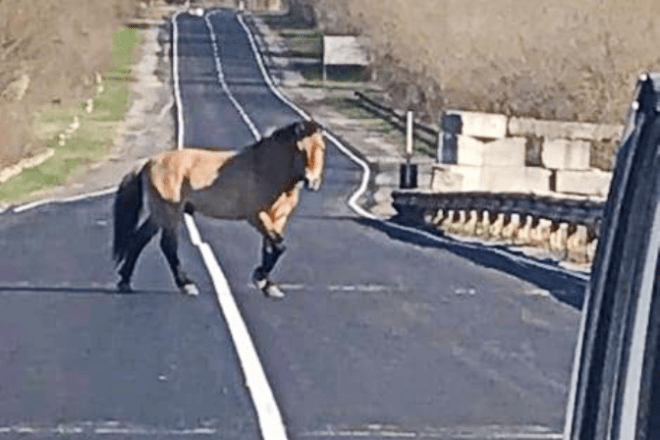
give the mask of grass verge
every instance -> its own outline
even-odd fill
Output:
[[[116,134],[119,123],[123,120],[130,104],[130,83],[131,67],[135,57],[137,43],[141,38],[138,30],[121,26],[113,33],[113,58],[111,67],[104,76],[103,90],[94,97],[93,110],[90,114],[85,111],[85,103],[68,107],[52,104],[45,106],[35,115],[34,130],[46,147],[54,149],[55,154],[41,165],[27,169],[0,185],[0,201],[7,203],[18,202],[35,192],[61,183],[82,165],[99,160],[105,155]],[[64,145],[60,145],[59,135],[65,131],[73,121],[76,116],[81,124],[66,140]]]

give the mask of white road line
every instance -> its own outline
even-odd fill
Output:
[[[140,436],[204,436],[217,435],[220,431],[214,428],[200,427],[192,428],[174,429],[154,427],[129,425],[114,421],[109,422],[89,422],[69,423],[52,426],[34,425],[28,423],[9,426],[0,426],[0,437],[7,435],[14,435],[18,434],[22,436],[32,435],[37,436],[84,435],[130,435],[131,437]]]
[[[198,247],[208,271],[211,277],[219,304],[233,340],[251,398],[255,407],[262,438],[266,440],[286,440],[287,436],[282,417],[251,338],[234,299],[227,281],[217,260],[208,244],[203,241],[192,216],[186,215],[185,222],[193,244]],[[174,40],[173,53],[174,84],[179,128],[179,135],[177,145],[178,150],[183,148],[183,135],[184,127],[178,68],[178,30],[176,21],[179,13],[176,13],[172,18]],[[210,34],[213,35],[213,27],[209,26]]]
[[[212,43],[216,68],[218,80],[230,100],[235,107],[257,141],[261,139],[261,134],[247,114],[245,110],[235,98],[228,86],[226,82],[222,66],[219,47],[217,43],[215,32],[209,17],[220,12],[216,10],[206,14],[204,18],[210,34]]]
[[[401,225],[380,218],[362,208],[357,202],[367,189],[370,176],[370,170],[368,164],[355,155],[350,149],[346,147],[332,134],[326,132],[327,137],[347,156],[363,169],[363,176],[360,186],[350,198],[348,204],[356,213],[364,218],[372,220],[391,228],[427,238],[433,241],[444,244],[459,245],[465,248],[483,250],[483,246],[466,242],[451,240],[423,231],[414,228]],[[280,90],[275,86],[265,66],[253,35],[245,23],[240,13],[238,19],[249,39],[252,50],[266,83],[275,95],[304,118],[310,120],[310,116],[282,94]],[[487,249],[518,264],[527,264],[558,273],[573,276],[585,281],[589,281],[589,274],[575,272],[554,266],[545,264],[536,260],[515,255],[496,248]]]
[[[47,204],[60,203],[69,203],[104,196],[116,192],[117,186],[111,187],[97,191],[74,196],[56,199],[52,198],[32,202],[12,208],[12,212],[19,213],[24,212]]]
[[[316,438],[352,438],[371,439],[392,438],[396,439],[419,438],[446,440],[548,440],[563,439],[563,434],[550,431],[547,427],[535,426],[509,426],[487,425],[485,426],[463,426],[433,429],[418,431],[389,428],[357,429],[340,429],[329,427],[314,431],[302,432],[299,437]]]

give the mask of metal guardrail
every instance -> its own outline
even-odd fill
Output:
[[[406,116],[404,112],[399,112],[372,99],[360,92],[356,90],[355,95],[358,105],[367,110],[375,114],[391,123],[400,130],[405,133],[406,129]],[[413,133],[415,138],[434,148],[438,147],[438,136],[441,134],[439,130],[424,124],[418,121],[414,121],[413,126]]]

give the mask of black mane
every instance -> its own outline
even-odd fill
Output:
[[[321,129],[321,125],[312,120],[308,121],[305,120],[296,122],[280,128],[276,130],[268,136],[247,147],[249,149],[259,149],[260,147],[274,143],[282,145],[295,145],[297,141],[310,135]]]

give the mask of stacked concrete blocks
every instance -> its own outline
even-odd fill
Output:
[[[431,186],[432,192],[469,192],[473,191],[530,193],[536,195],[544,194],[603,198],[607,196],[611,173],[589,167],[592,142],[618,139],[622,131],[622,126],[536,120],[527,118],[508,118],[503,115],[469,112],[448,112],[452,119],[456,153],[447,157],[455,157],[455,163],[438,163],[433,168]],[[547,219],[485,211],[467,210],[459,211],[438,212],[433,221],[436,226],[450,233],[480,236],[485,239],[504,241],[513,244],[541,247],[564,259],[582,263],[592,261],[597,242],[595,236],[583,225],[553,222]],[[527,166],[527,147],[532,139],[541,145],[537,166]]]

